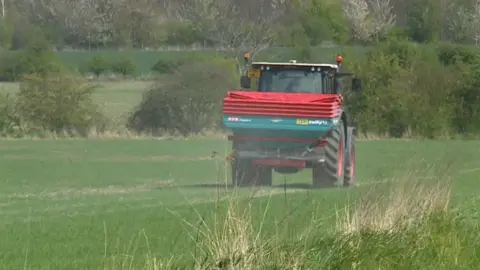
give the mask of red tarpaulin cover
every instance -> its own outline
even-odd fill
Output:
[[[334,118],[339,116],[343,99],[339,94],[298,93],[261,92],[239,91],[229,91],[223,101],[223,113],[230,115],[274,116],[316,118]]]

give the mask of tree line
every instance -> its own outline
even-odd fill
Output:
[[[383,40],[392,35],[401,35],[415,42],[428,43],[440,41],[467,44],[477,44],[480,40],[480,0],[301,0],[121,0],[1,0],[0,45],[3,49],[12,50],[19,49],[32,31],[40,30],[47,36],[51,44],[58,49],[125,49],[129,48],[144,49],[156,49],[162,46],[173,45],[197,45],[229,48],[241,46],[256,46],[269,44],[286,45],[302,42],[313,46],[327,42],[333,42],[337,44],[369,44]]]

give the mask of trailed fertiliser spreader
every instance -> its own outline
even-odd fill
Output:
[[[232,133],[228,137],[232,142],[233,151],[229,158],[232,165],[232,182],[234,186],[260,185],[267,186],[272,184],[272,171],[283,174],[296,173],[304,169],[311,169],[313,187],[344,186],[355,185],[355,142],[356,128],[352,118],[343,105],[341,78],[352,74],[339,72],[343,57],[337,56],[337,64],[297,63],[294,59],[286,63],[268,62],[251,62],[246,54],[247,74],[241,77],[241,90],[229,91],[223,101],[223,125]],[[352,91],[356,92],[361,90],[361,80],[353,77],[350,82]]]

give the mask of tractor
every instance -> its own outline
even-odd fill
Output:
[[[343,106],[342,85],[345,81],[343,77],[351,77],[351,92],[361,92],[361,80],[350,73],[340,73],[343,58],[338,56],[335,64],[309,63],[299,63],[293,59],[288,62],[251,62],[247,53],[245,59],[246,72],[240,78],[241,90],[228,91],[223,101],[223,126],[231,132],[227,139],[232,142],[232,153],[226,158],[231,162],[232,184],[237,187],[246,186],[272,186],[272,171],[282,174],[293,174],[308,168],[312,170],[312,187],[326,187],[355,186],[355,147],[356,125],[350,114]]]

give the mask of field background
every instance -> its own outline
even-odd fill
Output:
[[[191,59],[197,57],[207,58],[223,51],[209,48],[209,50],[172,51],[145,51],[135,50],[114,52],[116,51],[91,51],[87,52],[71,51],[61,51],[56,53],[62,61],[70,67],[75,69],[84,62],[95,56],[101,56],[108,61],[123,59],[129,59],[134,63],[137,68],[136,76],[147,76],[152,74],[151,67],[159,60]],[[312,48],[312,59],[331,63],[335,61],[335,57],[339,52],[346,56],[362,53],[366,49],[362,47],[344,46],[318,46]],[[257,61],[266,60],[287,61],[291,59],[295,59],[295,50],[288,48],[273,48],[259,52],[255,59]]]

